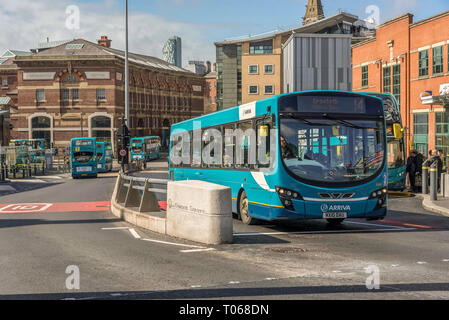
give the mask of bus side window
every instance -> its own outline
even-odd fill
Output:
[[[223,151],[222,149],[223,160],[222,167],[226,169],[232,168],[234,167],[235,149],[235,142],[236,138],[232,135],[227,135],[225,131],[230,130],[234,133],[235,128],[233,124],[229,125],[224,125],[223,128],[222,132],[223,138]]]
[[[237,124],[238,135],[236,147],[235,152],[235,168],[250,168],[253,163],[250,161],[252,144],[254,143],[255,133],[253,137],[253,128],[252,121],[246,121]]]
[[[271,119],[267,120],[257,121],[257,168],[270,168],[270,141]]]

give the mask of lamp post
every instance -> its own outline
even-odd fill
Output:
[[[129,71],[128,50],[128,0],[125,0],[126,10],[126,21],[125,34],[126,32],[125,41],[126,45],[125,43],[126,48],[125,53],[125,122],[128,127],[129,127]]]
[[[83,132],[84,134],[83,129],[83,114],[85,113],[81,112],[80,115],[80,123],[81,133],[81,137],[83,137]]]

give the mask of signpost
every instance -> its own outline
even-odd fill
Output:
[[[120,163],[122,168],[122,172],[124,172],[124,166],[129,163],[129,151],[130,137],[129,130],[126,124],[126,120],[124,119],[120,119],[122,120],[122,124],[120,129],[117,134],[118,159],[119,163]]]

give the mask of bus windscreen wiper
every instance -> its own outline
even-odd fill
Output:
[[[293,119],[298,120],[310,126],[330,126],[329,124],[319,123],[312,122],[291,113],[287,114],[282,115]]]
[[[349,127],[356,129],[362,129],[360,130],[369,129],[377,129],[377,127],[365,127],[354,124],[346,120],[340,119],[333,117],[330,116],[326,114],[322,116],[329,120],[331,120],[341,124],[343,124]]]

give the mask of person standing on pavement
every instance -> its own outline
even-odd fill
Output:
[[[417,152],[415,150],[411,150],[413,151],[410,151],[410,155],[407,159],[406,172],[409,176],[410,186],[410,191],[412,192],[416,192],[416,184],[415,186],[417,168],[416,161]]]

